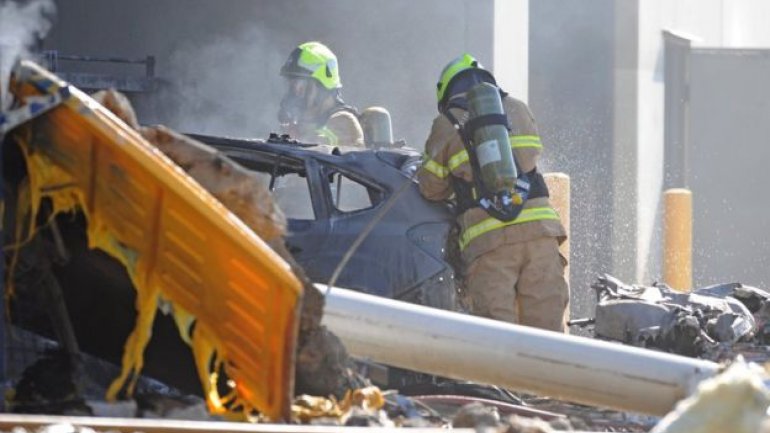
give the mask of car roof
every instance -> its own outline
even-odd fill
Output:
[[[267,140],[250,138],[241,138],[205,135],[199,134],[185,134],[197,140],[215,147],[229,147],[275,153],[280,153],[302,159],[309,157],[332,163],[338,163],[350,158],[377,159],[397,169],[408,159],[418,157],[422,154],[416,150],[408,147],[396,147],[364,148],[352,146],[334,146],[312,143],[303,143],[285,136],[280,136],[272,133]]]

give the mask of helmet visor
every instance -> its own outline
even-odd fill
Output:
[[[312,83],[310,79],[297,77],[287,77],[285,82],[286,86],[286,95],[292,97],[303,98],[307,94]]]

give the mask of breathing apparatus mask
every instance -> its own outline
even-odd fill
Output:
[[[297,77],[287,77],[285,81],[286,85],[286,92],[280,103],[280,109],[278,115],[278,119],[282,127],[287,128],[293,127],[300,123],[308,121],[314,105],[318,103],[320,90],[312,79]]]

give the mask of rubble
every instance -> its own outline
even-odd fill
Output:
[[[593,331],[597,338],[618,341],[626,344],[717,361],[733,358],[737,350],[756,348],[763,353],[762,347],[767,341],[770,306],[770,292],[738,283],[715,285],[696,289],[688,293],[677,292],[662,283],[650,286],[628,285],[608,274],[599,278],[592,286],[597,295],[596,314]]]
[[[73,380],[71,373],[73,369],[72,361],[66,352],[58,350],[48,352],[34,363],[25,369],[20,379],[14,388],[10,404],[12,411],[20,413],[57,413],[86,416],[92,415],[92,410],[86,403]]]
[[[132,418],[154,418],[200,420],[212,420],[217,418],[208,413],[205,400],[199,396],[187,394],[149,377],[140,375],[133,399],[108,402],[103,398],[111,382],[121,371],[118,366],[84,353],[79,353],[74,361],[56,342],[14,326],[9,326],[9,347],[20,347],[22,343],[26,345],[30,358],[40,353],[33,362],[26,364],[28,357],[17,355],[9,358],[6,373],[9,379],[5,386],[8,391],[6,398],[6,408],[13,413]]]
[[[496,408],[483,405],[479,403],[471,403],[461,408],[452,420],[452,426],[456,428],[471,427],[475,428],[484,427],[490,427],[497,426],[501,421],[500,415]]]

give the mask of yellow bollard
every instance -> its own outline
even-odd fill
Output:
[[[675,290],[686,292],[691,290],[692,286],[692,194],[690,190],[682,188],[668,189],[664,193],[664,255],[663,272],[664,282]]]
[[[569,239],[570,229],[570,177],[564,173],[557,172],[555,173],[548,173],[544,174],[544,178],[549,190],[551,205],[558,213],[567,234],[567,239],[560,247],[560,252],[568,260],[568,265],[565,269],[565,278],[569,284],[570,237]]]

